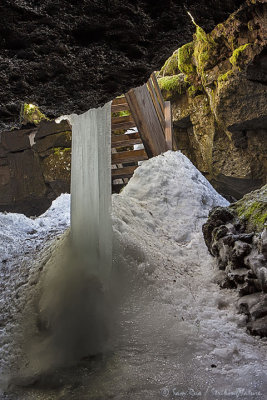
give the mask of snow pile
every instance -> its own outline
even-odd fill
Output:
[[[6,262],[25,253],[46,239],[48,235],[55,235],[63,232],[69,226],[70,218],[70,199],[68,194],[63,194],[55,200],[50,207],[44,214],[37,218],[28,218],[22,214],[10,213],[0,213],[0,263]]]
[[[221,291],[214,281],[215,275],[214,261],[207,251],[201,230],[211,208],[215,206],[227,206],[228,202],[218,194],[188,159],[179,152],[169,152],[144,162],[135,172],[129,183],[119,195],[113,195],[114,269],[122,273],[126,272],[127,278],[118,289],[118,293],[125,291],[130,293],[133,287],[139,287],[122,305],[122,320],[116,336],[117,344],[115,349],[117,360],[110,370],[112,375],[104,369],[99,378],[102,387],[108,381],[108,391],[103,398],[115,397],[121,389],[122,398],[138,398],[137,393],[133,392],[135,397],[128,397],[130,384],[139,391],[140,398],[158,398],[159,391],[152,393],[151,397],[146,396],[142,390],[160,389],[168,384],[166,391],[179,384],[180,389],[187,390],[190,378],[194,389],[200,389],[212,381],[214,388],[225,388],[230,391],[237,388],[248,388],[262,391],[264,375],[264,343],[246,334],[242,316],[237,315],[234,305],[237,296],[234,291]],[[32,249],[49,238],[53,229],[55,235],[68,226],[69,196],[65,195],[60,197],[44,215],[34,220],[30,220],[22,216],[0,215],[1,226],[7,230],[7,224],[11,224],[5,244],[10,243],[10,251],[15,257],[22,252],[30,236]],[[28,277],[25,281],[30,282],[31,273],[29,264],[22,266],[19,273],[12,267],[14,275],[10,276],[6,271],[13,264],[8,262],[0,270],[9,276],[1,294],[2,302],[14,281],[19,284],[23,270],[27,270]],[[21,299],[25,298],[25,290],[14,287],[14,294],[6,309],[7,315],[14,299],[13,316],[21,307]],[[12,350],[12,342],[7,337],[8,329],[1,332],[4,345],[1,350],[2,360],[7,362]],[[17,318],[5,321],[12,326]],[[207,396],[203,393],[203,398],[214,399],[215,395]],[[15,294],[19,294],[19,301],[15,301]],[[82,398],[78,391],[75,398]],[[147,381],[148,389],[142,384]],[[29,292],[31,286],[25,285]]]

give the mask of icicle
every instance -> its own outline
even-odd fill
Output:
[[[90,272],[100,278],[103,283],[107,283],[111,268],[112,258],[112,238],[111,215],[111,117],[111,103],[107,103],[103,108],[92,109],[81,115],[75,115],[60,117],[57,122],[63,119],[68,119],[72,126],[72,156],[71,179],[71,232],[72,242],[74,249],[78,256],[77,261],[88,265]]]

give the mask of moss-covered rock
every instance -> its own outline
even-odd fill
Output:
[[[247,231],[252,232],[250,231],[261,232],[264,228],[265,225],[267,228],[267,184],[260,189],[256,191],[250,193],[246,195],[240,200],[232,205],[231,206],[232,209],[235,210],[240,220],[245,223],[246,229]]]
[[[249,45],[250,47],[250,43],[248,43],[241,46],[234,50],[232,55],[229,60],[233,66],[234,67],[240,70],[241,65],[242,61],[245,62],[247,61],[246,54],[245,50],[246,50]]]
[[[168,100],[175,99],[178,95],[185,94],[188,86],[184,79],[184,75],[182,74],[178,74],[180,75],[168,76],[157,79],[161,90],[165,99]]]
[[[172,100],[175,138],[178,146],[206,176],[220,193],[232,200],[240,199],[246,193],[264,185],[267,181],[267,109],[266,50],[267,46],[266,27],[267,3],[257,2],[241,9],[215,28],[212,32],[206,33],[201,27],[196,25],[196,30],[191,42],[181,47],[178,51],[178,65],[180,70],[184,75],[184,81],[188,84],[184,91],[180,89],[185,87],[179,83],[178,87],[173,86],[172,94],[163,90],[164,98]]]
[[[194,47],[194,43],[190,42],[178,49],[178,67],[180,71],[184,74],[186,82],[187,81],[189,81],[193,79],[193,78],[196,74],[196,66],[195,66],[193,61]]]
[[[216,278],[217,283],[223,288],[229,288],[237,290],[240,297],[237,304],[239,311],[245,313],[248,331],[253,334],[267,337],[267,228],[267,185],[258,190],[250,193],[245,196],[239,201],[228,207],[219,207],[212,210],[207,221],[203,226],[203,231],[205,242],[210,252],[216,259],[219,272]]]
[[[178,50],[177,50],[171,55],[173,56],[169,57],[163,66],[160,71],[160,76],[164,77],[167,76],[177,75],[181,72],[178,65],[179,64],[178,59],[179,61],[178,54]]]
[[[29,104],[25,103],[22,108],[21,115],[21,121],[22,125],[25,125],[29,123],[32,124],[37,125],[43,120],[48,120],[48,118],[39,110],[38,106],[37,106],[33,104]]]

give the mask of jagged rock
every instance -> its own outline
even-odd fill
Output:
[[[49,207],[54,199],[62,193],[70,192],[71,133],[69,125],[64,121],[60,124],[45,121],[36,128],[33,128],[0,133],[0,211],[6,211],[23,213],[28,216],[39,215]]]
[[[62,132],[53,134],[49,134],[51,135],[45,137],[41,137],[41,139],[35,138],[36,142],[33,146],[34,150],[41,154],[52,148],[70,148],[71,146],[71,130],[69,130]]]
[[[264,318],[257,319],[248,323],[247,326],[248,329],[251,334],[263,337],[267,337],[267,316],[262,317]]]
[[[72,0],[56,2],[52,0],[44,0],[38,3],[21,0],[2,0],[0,7],[1,24],[0,31],[0,75],[1,79],[0,96],[0,121],[2,126],[14,123],[19,115],[21,102],[36,103],[46,115],[55,117],[63,114],[80,113],[110,100],[122,93],[145,82],[153,71],[161,66],[174,50],[189,40],[194,28],[187,13],[188,9],[195,17],[197,22],[208,31],[241,5],[245,0],[213,0],[213,7],[205,0],[188,0],[184,3],[177,0],[164,2],[153,2],[149,0],[137,0],[133,2],[128,0],[106,1],[85,0],[81,2]]]
[[[238,302],[238,309],[248,315],[248,328],[251,333],[263,336],[267,334],[266,318],[267,310],[267,229],[267,184],[260,189],[248,194],[242,199],[228,207],[224,208],[216,208],[210,212],[207,223],[203,225],[203,232],[206,244],[211,254],[216,257],[218,269],[220,270],[217,281],[221,288],[232,288],[237,290],[241,298]]]
[[[267,148],[267,88],[266,84],[267,58],[267,37],[266,33],[267,19],[267,6],[266,1],[256,1],[251,3],[249,7],[241,9],[229,17],[227,21],[219,25],[208,35],[197,29],[191,44],[191,56],[184,57],[183,52],[184,46],[178,52],[178,64],[185,80],[178,84],[175,80],[173,88],[169,87],[171,76],[168,83],[168,97],[171,94],[175,138],[177,147],[188,157],[213,185],[217,190],[231,201],[239,199],[245,194],[262,186],[267,182],[267,164],[266,160]]]
[[[45,137],[59,133],[71,131],[71,127],[67,120],[64,120],[59,123],[57,123],[53,120],[51,121],[41,121],[38,127],[38,129],[36,135],[36,140]]]

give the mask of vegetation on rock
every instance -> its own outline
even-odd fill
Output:
[[[25,125],[28,123],[35,124],[33,125],[38,125],[41,121],[42,120],[48,120],[48,119],[39,109],[37,105],[24,103],[21,113],[21,122],[24,126]]]
[[[211,35],[206,33],[200,26],[196,26],[196,31],[194,41],[194,57],[198,74],[200,75],[203,83],[205,82],[205,78],[203,74],[206,66],[213,61],[213,59],[216,54],[216,44]]]
[[[245,221],[247,229],[251,231],[261,232],[267,224],[267,184],[260,189],[256,191],[250,193],[246,195],[240,200],[231,206],[237,213],[238,217],[243,221]]]
[[[165,76],[177,75],[178,74],[181,72],[178,65],[178,61],[179,59],[178,54],[178,50],[177,50],[171,55],[173,56],[169,57],[163,66],[160,71],[160,75],[164,77]]]
[[[158,81],[160,88],[161,89],[165,99],[168,100],[175,97],[176,96],[185,93],[188,86],[184,79],[183,74],[178,74],[180,75],[169,76],[163,77],[158,79]]]
[[[187,81],[189,80],[191,76],[196,74],[196,67],[193,63],[194,45],[193,41],[187,44],[178,49],[178,67],[181,72],[185,75],[185,80]]]
[[[240,62],[242,54],[246,48],[251,44],[249,43],[243,45],[238,47],[238,48],[234,50],[232,55],[229,59],[232,65],[240,70]]]

